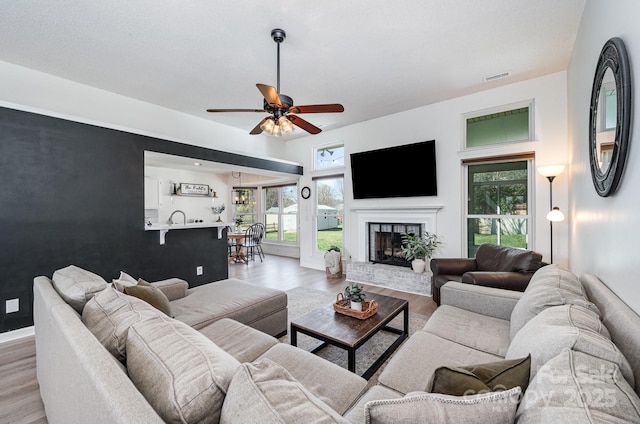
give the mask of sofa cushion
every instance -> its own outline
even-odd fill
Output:
[[[361,424],[365,422],[365,407],[366,403],[376,400],[385,400],[402,398],[405,395],[380,384],[376,384],[371,387],[360,397],[355,405],[349,409],[349,410],[344,416],[350,423]]]
[[[134,286],[138,284],[138,282],[135,278],[128,274],[123,271],[121,271],[118,279],[113,279],[112,282],[115,288],[120,292],[124,292],[125,288]]]
[[[515,272],[534,272],[540,268],[542,259],[542,255],[533,251],[525,250],[485,243],[479,246],[475,256],[478,271]]]
[[[278,343],[263,354],[259,359],[269,359],[285,368],[288,372],[310,392],[319,399],[341,415],[345,413],[348,409],[362,393],[367,384],[366,380],[355,374],[314,354],[288,344]]]
[[[177,423],[219,423],[220,412],[224,398],[232,378],[240,363],[200,333],[183,323],[161,314],[152,319],[141,321],[131,326],[127,338],[127,369],[134,384],[158,413],[166,422]]]
[[[307,390],[297,381],[291,375],[288,371],[279,365],[267,359],[263,359],[253,363],[242,364],[233,377],[221,410],[220,423],[289,423],[293,424],[302,423],[349,423],[347,421]]]
[[[230,318],[245,324],[250,325],[280,310],[287,310],[287,297],[284,291],[252,284],[235,279],[229,279],[206,284],[189,289],[188,294],[185,298],[174,300],[171,305],[175,318],[191,326],[196,329],[200,329],[214,321],[223,318]]]
[[[426,393],[411,393],[400,399],[380,400],[368,402],[365,406],[365,423],[374,424],[403,423],[407,424],[436,423],[450,423],[481,424],[490,423],[494,424],[513,423],[521,390],[519,386],[506,391],[459,397],[446,395]]]
[[[546,423],[564,423],[568,424],[589,423],[640,423],[640,400],[629,384],[621,374],[618,366],[610,362],[586,354],[565,349],[557,356],[553,358],[542,367],[531,382],[529,387],[522,400],[517,412],[517,424]]]
[[[82,313],[82,321],[111,354],[119,360],[124,362],[126,355],[126,340],[129,327],[136,322],[158,316],[161,312],[144,301],[117,291],[115,288],[108,287],[93,297],[86,305]]]
[[[499,356],[504,357],[510,343],[509,328],[509,321],[484,315],[447,305],[441,305],[429,319],[422,330],[471,348]]]
[[[442,366],[461,366],[478,363],[487,363],[504,359],[503,357],[476,350],[424,331],[416,331],[392,357],[380,375],[378,381],[388,387],[404,394],[414,391],[425,391],[431,377],[436,369]]]
[[[128,295],[138,298],[148,303],[152,306],[166,314],[168,316],[172,317],[171,307],[168,299],[161,290],[142,279],[139,279],[137,285],[124,288],[124,292]]]
[[[489,363],[458,367],[440,367],[435,371],[428,388],[427,392],[446,394],[458,396],[507,390],[518,387],[525,391],[529,383],[531,358],[528,356],[520,359],[500,361]]]
[[[91,272],[73,265],[64,268],[56,270],[52,277],[52,282],[54,287],[60,296],[72,307],[79,313],[81,313],[85,305],[95,294],[104,290],[107,286],[107,282],[101,277]]]
[[[597,307],[588,300],[581,284],[576,276],[570,272],[554,265],[549,265],[539,269],[532,278],[523,295],[513,309],[510,322],[510,336],[512,340],[517,332],[532,318],[543,310],[549,307],[570,304],[580,305],[599,314]]]
[[[247,362],[251,362],[255,360],[269,349],[279,343],[277,339],[263,332],[228,318],[224,318],[210,324],[199,330],[204,335],[215,343],[219,347],[242,363]]]
[[[628,361],[612,341],[593,328],[599,328],[598,323],[594,322],[594,313],[578,306],[570,305],[545,309],[533,318],[517,333],[509,347],[506,357],[508,359],[518,358],[530,354],[532,358],[531,369],[532,378],[536,373],[546,362],[560,353],[563,349],[567,348],[586,353],[599,358],[610,361],[618,365],[630,384],[634,384],[633,372]]]

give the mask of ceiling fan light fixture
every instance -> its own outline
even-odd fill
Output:
[[[285,116],[281,116],[278,120],[278,125],[281,129],[281,133],[284,135],[288,135],[292,133],[294,131],[294,127],[290,120]]]

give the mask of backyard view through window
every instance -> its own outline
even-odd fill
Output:
[[[233,203],[233,219],[236,225],[240,225],[245,229],[256,222],[256,212],[255,189],[234,189],[234,198],[237,193],[239,197],[244,198],[244,203],[239,204]]]
[[[344,180],[342,176],[336,177],[324,178],[316,180],[316,197],[317,217],[316,236],[317,244],[316,246],[318,251],[327,251],[330,246],[336,246],[342,249],[343,245],[343,228],[342,224],[343,218],[344,194]]]
[[[297,240],[297,231],[298,197],[296,184],[280,187],[270,187],[264,189],[265,207],[265,229],[266,233],[265,238],[270,241],[291,242],[295,243]]]
[[[468,257],[474,257],[478,246],[484,243],[491,243],[506,246],[526,249],[528,245],[529,218],[528,201],[528,189],[529,183],[528,161],[521,161],[468,165],[468,194],[467,217]]]

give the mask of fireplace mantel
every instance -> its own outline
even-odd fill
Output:
[[[364,262],[368,260],[367,251],[368,247],[367,224],[371,222],[402,223],[410,222],[424,224],[424,230],[433,233],[437,233],[437,214],[444,206],[422,206],[382,207],[367,206],[363,207],[350,208],[357,216],[357,233],[358,246],[354,260]]]

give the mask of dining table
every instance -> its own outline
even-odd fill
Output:
[[[227,238],[230,240],[234,240],[235,247],[235,251],[232,251],[229,258],[229,262],[238,263],[238,262],[243,263],[247,263],[248,259],[246,258],[245,253],[243,247],[243,241],[245,237],[245,232],[238,233],[232,232],[227,233]]]

